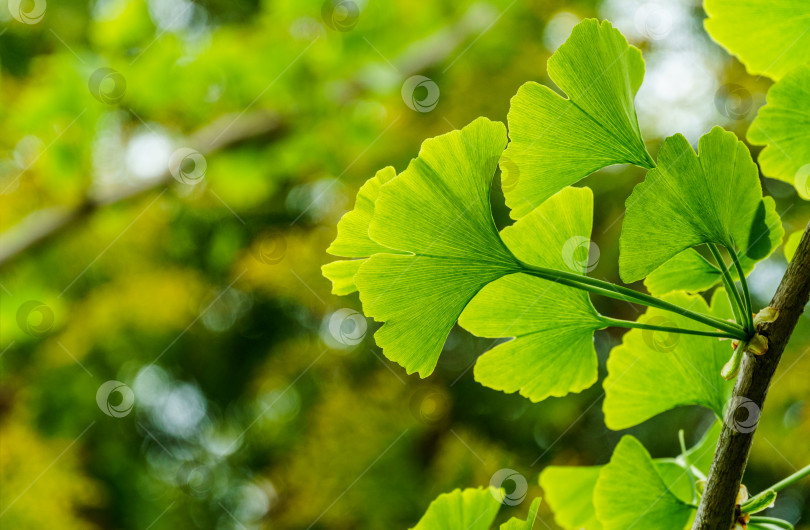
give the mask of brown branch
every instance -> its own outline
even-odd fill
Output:
[[[77,225],[101,207],[126,201],[159,189],[171,183],[172,177],[167,169],[160,177],[101,196],[88,196],[76,206],[51,208],[31,213],[16,225],[0,235],[0,270],[23,255],[47,243]],[[448,28],[442,29],[407,48],[391,65],[398,71],[399,84],[406,78],[443,62],[472,35],[483,30],[497,14],[492,7],[486,4],[476,4],[467,11],[458,22]],[[187,146],[195,149],[203,155],[226,149],[247,141],[282,137],[288,131],[283,120],[275,113],[267,111],[223,115],[189,137]],[[344,103],[364,93],[375,89],[373,84],[368,81],[367,71],[361,69],[353,79],[343,82],[338,91],[338,103]]]
[[[774,322],[761,324],[758,329],[759,333],[767,337],[769,345],[767,352],[762,357],[746,353],[734,390],[732,400],[725,416],[724,424],[711,467],[705,492],[702,498],[692,530],[728,530],[734,527],[736,499],[747,462],[757,423],[771,382],[785,348],[810,296],[810,223],[804,232],[795,255],[790,263],[770,306],[779,310],[778,316]]]

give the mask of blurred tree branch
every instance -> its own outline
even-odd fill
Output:
[[[48,243],[75,226],[101,208],[136,198],[169,185],[173,178],[168,167],[161,176],[139,184],[96,196],[89,193],[78,205],[45,209],[31,213],[16,225],[0,235],[0,270],[22,256]],[[489,4],[474,4],[455,24],[411,45],[392,63],[398,75],[383,87],[371,81],[368,69],[361,69],[353,78],[338,84],[337,103],[345,103],[364,93],[388,91],[409,77],[443,62],[472,35],[485,30],[497,14]],[[219,117],[190,136],[187,144],[205,156],[249,141],[265,138],[271,141],[284,137],[290,130],[287,125],[294,116],[284,116],[270,110],[262,110],[248,113],[228,114]]]

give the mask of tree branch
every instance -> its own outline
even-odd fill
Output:
[[[725,414],[724,424],[711,467],[705,492],[702,498],[692,530],[730,530],[734,524],[736,499],[749,455],[757,423],[772,379],[785,348],[810,296],[810,223],[804,232],[796,252],[769,306],[780,310],[777,318],[772,322],[760,324],[757,331],[768,339],[768,351],[759,357],[746,352],[734,390],[731,404]]]
[[[45,209],[31,213],[16,225],[0,235],[0,271],[23,255],[45,244],[77,225],[103,206],[127,201],[163,187],[171,183],[172,177],[168,169],[159,177],[100,196],[87,195],[78,205]],[[397,82],[443,62],[472,35],[483,30],[498,14],[489,4],[475,4],[454,24],[448,28],[444,28],[408,47],[392,64],[399,74]],[[249,113],[229,114],[221,116],[189,137],[188,145],[204,155],[223,150],[244,142],[264,138],[279,138],[289,130],[278,114],[267,110]],[[360,70],[354,78],[338,85],[337,103],[345,103],[366,92],[380,89],[368,80],[368,70]]]

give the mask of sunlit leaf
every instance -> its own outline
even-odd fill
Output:
[[[556,523],[566,529],[602,530],[602,526],[597,519],[593,502],[593,494],[599,474],[604,466],[576,467],[549,466],[544,469],[540,476],[540,483],[544,491],[544,497],[553,510]]]
[[[463,490],[457,489],[449,493],[439,495],[430,505],[425,513],[416,526],[411,530],[488,530],[496,516],[501,504],[489,489],[485,488],[470,489]]]
[[[746,146],[734,134],[717,127],[699,139],[699,157],[681,134],[666,139],[658,154],[658,167],[648,172],[644,182],[636,186],[628,200],[621,238],[620,271],[623,280],[628,283],[639,280],[676,255],[691,247],[710,242],[732,249],[739,247],[740,253],[750,260],[763,259],[772,249],[771,241],[777,236],[781,240],[781,226],[772,198],[763,200],[757,169]]]
[[[424,378],[433,371],[448,333],[466,305],[483,286],[518,269],[518,263],[502,242],[492,219],[489,196],[497,159],[507,141],[503,124],[480,118],[460,131],[455,131],[424,142],[418,158],[412,160],[407,169],[381,188],[369,230],[370,237],[379,244],[408,254],[377,253],[362,264],[355,278],[365,314],[385,323],[375,334],[376,341],[388,358],[402,365],[408,373],[417,372]]]
[[[593,332],[606,326],[592,305],[586,292],[524,274],[514,274],[500,279],[486,286],[475,296],[459,319],[460,325],[476,335],[489,338],[515,337],[480,356],[474,368],[475,379],[486,386],[507,392],[517,392],[533,401],[580,391],[592,385],[597,379],[597,359],[593,344]],[[533,265],[584,273],[588,263],[588,246],[593,214],[593,197],[590,188],[566,188],[511,226],[502,231],[502,239],[519,260]]]
[[[537,517],[541,500],[540,498],[535,498],[530,505],[526,519],[521,519],[517,517],[512,517],[506,522],[500,525],[500,530],[532,530]]]
[[[374,204],[378,197],[380,188],[397,175],[394,168],[389,166],[379,171],[361,187],[358,192],[354,208],[343,216],[337,226],[337,237],[326,251],[333,255],[358,259],[334,261],[323,266],[322,271],[325,277],[331,280],[333,284],[332,293],[339,295],[345,295],[356,291],[354,276],[362,263],[370,256],[378,252],[401,253],[397,251],[384,247],[372,240],[369,236],[369,227],[374,211]]]
[[[627,530],[631,528],[665,530],[682,530],[691,515],[692,508],[670,491],[657,469],[656,465],[643,445],[632,436],[624,436],[616,447],[609,463],[602,469],[594,491],[594,503],[597,515],[605,530]]]
[[[785,257],[788,262],[792,260],[798,248],[803,232],[802,230],[791,233],[784,245],[784,251]]]
[[[704,23],[710,35],[732,54],[736,55],[752,75],[765,75],[774,79],[779,79],[797,66],[810,62],[810,34],[807,30],[807,21],[810,16],[810,4],[804,0],[704,0],[704,9],[709,16]]]
[[[662,412],[682,405],[701,405],[713,411],[720,417],[733,383],[723,379],[719,372],[732,354],[731,341],[721,341],[716,338],[648,330],[632,329],[623,336],[622,344],[613,349],[607,361],[608,375],[603,384],[606,396],[603,405],[606,426],[616,431],[636,425]],[[662,298],[679,306],[725,319],[730,316],[730,307],[723,291],[719,290],[714,294],[711,309],[701,296],[675,292]],[[650,307],[638,320],[643,323],[685,329],[695,329],[693,321],[677,314]]]
[[[796,186],[798,193],[805,199],[810,199],[810,112],[810,66],[802,66],[784,76],[781,80],[772,86],[767,93],[767,104],[760,109],[747,134],[748,139],[753,144],[766,146],[758,155],[758,163],[764,175],[791,183]],[[810,3],[805,3],[805,8],[810,7]],[[810,45],[810,33],[808,33],[808,42]]]
[[[501,161],[506,201],[516,219],[526,214],[563,188],[606,166],[628,162],[643,167],[653,167],[653,163],[646,150],[639,130],[634,103],[634,97],[644,77],[644,62],[638,49],[629,45],[623,35],[608,23],[589,19],[583,21],[574,28],[569,38],[548,60],[548,75],[569,97],[564,99],[550,88],[533,82],[525,83],[513,98],[508,116],[510,144]]]

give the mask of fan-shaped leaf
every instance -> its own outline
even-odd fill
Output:
[[[606,396],[603,405],[606,426],[616,431],[636,425],[662,412],[683,405],[702,405],[712,410],[720,417],[733,383],[723,379],[719,372],[732,353],[730,342],[707,337],[648,330],[632,329],[625,334],[621,344],[613,349],[607,362],[608,374],[603,384]],[[714,293],[711,310],[701,296],[676,292],[662,298],[680,306],[725,319],[732,314],[723,290]],[[676,314],[650,307],[638,320],[643,323],[686,329],[695,329],[691,320]]]
[[[459,319],[460,325],[474,334],[489,338],[515,337],[510,341],[497,346],[480,357],[474,368],[475,379],[486,386],[507,392],[518,392],[533,401],[580,391],[592,385],[597,379],[597,359],[593,344],[593,332],[606,326],[592,305],[586,292],[520,273],[504,277],[486,286],[475,296]],[[588,264],[588,245],[592,220],[593,197],[590,188],[566,188],[511,226],[502,231],[502,239],[518,259],[532,265],[583,273]]]
[[[491,491],[486,488],[471,488],[463,490],[457,489],[449,493],[439,495],[430,505],[425,513],[416,526],[411,530],[488,530],[494,520],[501,505]]]
[[[358,259],[334,261],[321,267],[324,276],[331,280],[333,285],[332,293],[339,295],[349,294],[357,290],[354,281],[354,276],[362,263],[370,256],[378,252],[401,253],[397,251],[384,247],[372,240],[369,236],[369,227],[374,211],[374,205],[382,186],[396,176],[394,168],[389,166],[379,171],[360,188],[357,195],[354,209],[348,212],[342,217],[337,226],[337,237],[326,251],[332,255]]]
[[[810,34],[807,30],[807,22],[810,17],[810,4],[804,0],[705,0],[704,8],[709,16],[705,22],[705,26],[710,35],[731,53],[737,56],[751,74],[756,75],[762,74],[777,80],[797,66],[810,62]]]
[[[574,28],[569,38],[548,60],[548,76],[569,96],[566,100],[549,88],[533,82],[525,83],[513,98],[508,116],[510,144],[501,161],[501,169],[507,177],[503,180],[505,197],[515,219],[522,217],[563,188],[606,166],[622,163],[629,163],[645,167],[654,166],[641,138],[634,103],[634,97],[644,77],[644,62],[638,49],[629,45],[620,32],[608,23],[591,19],[583,21]]]
[[[623,280],[628,283],[639,280],[670,259],[688,248],[710,242],[733,249],[738,245],[741,254],[754,261],[764,258],[771,250],[771,242],[776,235],[780,241],[782,228],[772,198],[763,199],[757,169],[746,146],[734,134],[717,127],[699,139],[699,157],[681,134],[666,139],[658,155],[658,167],[648,172],[645,181],[636,186],[628,200],[621,238],[620,270]]]
[[[539,510],[541,499],[538,497],[533,500],[530,506],[526,520],[516,517],[512,517],[506,522],[500,525],[500,530],[532,530]]]
[[[468,302],[483,286],[500,277],[518,270],[518,263],[502,242],[492,219],[489,196],[496,161],[506,142],[504,125],[481,117],[460,131],[455,131],[424,142],[418,158],[412,160],[407,169],[380,189],[369,231],[370,238],[379,244],[408,254],[377,253],[360,266],[355,278],[365,314],[385,323],[375,334],[376,341],[388,358],[402,365],[410,373],[417,371],[423,378],[433,371],[448,333]]]
[[[767,104],[760,109],[747,134],[749,141],[753,144],[766,146],[758,156],[758,162],[764,175],[794,184],[800,196],[810,200],[810,66],[802,66],[786,75],[769,89],[767,96]],[[810,3],[804,3],[804,4],[810,14]],[[808,32],[808,43],[810,46],[810,32]]]
[[[692,513],[692,508],[672,493],[658,471],[655,463],[641,443],[632,436],[624,436],[617,446],[609,463],[602,469],[594,491],[594,504],[597,515],[605,530],[655,529],[660,530],[682,530]]]
[[[540,476],[540,483],[544,491],[544,497],[553,511],[557,524],[566,529],[602,530],[602,526],[597,519],[593,502],[593,494],[599,474],[604,466],[574,467],[549,466],[544,469]]]

